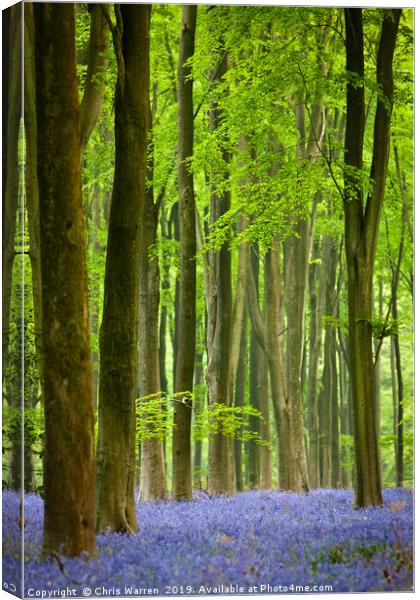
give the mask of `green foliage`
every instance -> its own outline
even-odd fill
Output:
[[[198,403],[194,401],[194,397],[201,397],[206,388],[205,386],[195,386],[194,393],[188,392],[180,392],[167,396],[161,392],[140,398],[136,402],[136,434],[138,442],[151,438],[164,439],[168,437],[175,426],[173,418],[173,411],[168,409],[167,401],[178,402],[183,404],[194,412],[193,440],[206,440],[212,435],[219,433],[231,438],[239,439],[245,442],[252,441],[260,445],[271,447],[271,442],[263,440],[258,432],[249,429],[249,417],[263,418],[260,411],[250,406],[235,407],[217,403],[197,410],[193,408]]]
[[[173,419],[171,419],[166,408],[164,396],[161,392],[142,397],[136,401],[136,436],[138,442],[153,438],[164,439],[170,434],[174,426]]]
[[[352,435],[340,433],[340,459],[342,468],[349,471],[352,469],[354,462],[354,439]]]
[[[43,411],[36,408],[27,408],[23,411],[21,406],[15,406],[13,407],[8,407],[3,413],[2,430],[4,438],[3,450],[9,450],[14,443],[20,445],[22,438],[22,426],[23,424],[24,444],[32,447],[41,444],[44,432],[44,418]]]
[[[219,433],[231,438],[239,439],[243,441],[252,441],[260,445],[271,447],[270,442],[261,438],[259,432],[250,430],[248,423],[249,417],[263,418],[260,411],[250,406],[226,406],[225,404],[215,403],[195,415],[193,439],[204,440],[210,436]]]

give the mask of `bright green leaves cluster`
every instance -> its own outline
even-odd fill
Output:
[[[137,442],[152,438],[165,439],[172,431],[174,425],[173,420],[169,418],[168,412],[165,406],[165,398],[163,394],[159,393],[149,395],[141,398],[136,401],[136,434]]]
[[[138,442],[152,438],[165,439],[171,434],[174,427],[173,412],[176,408],[176,403],[181,403],[193,412],[193,440],[206,441],[210,436],[220,433],[225,436],[246,441],[251,441],[271,448],[271,441],[263,440],[259,432],[250,429],[249,424],[250,417],[263,418],[260,411],[250,406],[239,407],[216,403],[199,409],[195,409],[196,403],[194,395],[203,393],[203,388],[197,386],[193,393],[186,391],[167,396],[161,392],[143,397],[136,401],[136,436]]]
[[[205,440],[210,436],[220,433],[227,437],[238,439],[245,441],[253,441],[263,446],[271,447],[271,442],[267,440],[263,440],[259,432],[249,429],[249,417],[263,418],[260,411],[250,406],[227,406],[224,404],[214,403],[195,415],[193,437],[194,439]]]

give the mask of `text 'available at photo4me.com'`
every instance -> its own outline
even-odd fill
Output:
[[[124,597],[136,596],[205,595],[241,595],[258,594],[307,593],[316,592],[326,593],[335,591],[332,585],[303,585],[291,583],[287,585],[275,584],[262,584],[250,586],[234,584],[216,585],[218,586],[203,585],[199,586],[183,585],[166,586],[162,589],[155,587],[114,586],[110,587],[99,586],[93,587],[87,586],[83,588],[69,586],[62,588],[44,589],[28,588],[25,598],[40,598],[45,599],[54,598],[107,597],[119,596]],[[3,590],[12,591],[9,586],[3,585]]]

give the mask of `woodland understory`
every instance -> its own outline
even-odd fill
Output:
[[[16,573],[20,534],[24,532],[27,578],[37,576],[42,586],[148,585],[199,585],[286,583],[335,585],[334,591],[410,590],[412,573],[413,373],[413,9],[41,3],[24,3],[3,11],[3,73],[7,82],[3,114],[3,489],[6,572]],[[20,504],[16,489],[26,492]]]

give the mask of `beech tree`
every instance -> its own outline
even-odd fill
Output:
[[[74,8],[72,4],[35,4],[34,9],[35,19],[37,135],[38,175],[40,206],[40,234],[44,371],[45,444],[43,461],[45,509],[43,545],[44,555],[59,552],[74,556],[84,552],[92,555],[95,550],[95,504],[92,383],[88,314],[85,225],[81,199],[80,170],[80,116],[75,63]]]
[[[174,417],[173,456],[173,494],[177,500],[191,499],[192,489],[191,458],[191,419],[195,350],[196,263],[195,206],[193,178],[189,161],[193,153],[193,105],[191,67],[189,61],[194,53],[194,48],[197,7],[193,5],[185,5],[182,10],[179,65],[178,70],[179,139],[178,144],[179,161],[178,174],[180,241],[180,269],[178,327],[175,381]]]
[[[348,73],[344,184],[345,242],[347,263],[349,314],[349,354],[351,382],[353,390],[356,479],[356,495],[355,504],[359,507],[382,504],[380,465],[376,423],[375,394],[375,379],[372,350],[372,291],[374,262],[380,215],[384,196],[389,154],[391,120],[393,97],[393,58],[401,10],[384,11],[377,58],[377,78],[378,92],[374,128],[373,152],[369,179],[370,186],[365,199],[362,180],[365,125],[364,58],[363,21],[362,9],[345,9],[346,35],[346,67]]]
[[[208,358],[207,379],[209,394],[210,418],[212,408],[215,404],[231,406],[232,402],[231,352],[232,348],[232,310],[231,254],[227,239],[219,250],[211,250],[209,260],[209,280],[207,306],[207,348]],[[221,431],[217,431],[209,438],[209,461],[208,484],[210,493],[225,493],[232,494],[236,491],[233,446],[230,438]],[[231,208],[231,195],[229,187],[229,169],[230,155],[227,149],[222,147],[221,154],[224,184],[222,191],[217,191],[221,183],[210,180],[211,189],[210,202],[210,228]],[[222,112],[216,101],[210,106],[210,126],[212,135],[217,135],[223,116]],[[225,51],[220,58],[219,65],[209,74],[214,84],[220,83],[228,68],[228,58]]]
[[[115,5],[116,26],[110,20],[118,66],[118,75],[115,98],[115,169],[109,223],[106,263],[103,313],[100,334],[99,429],[97,455],[97,530],[102,531],[109,527],[115,531],[135,532],[137,527],[135,507],[135,461],[136,439],[135,396],[139,309],[139,264],[141,245],[141,221],[144,210],[146,186],[146,165],[149,113],[149,47],[150,7],[146,5],[123,5]]]

